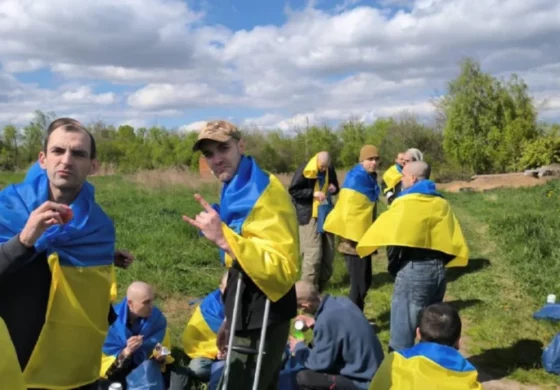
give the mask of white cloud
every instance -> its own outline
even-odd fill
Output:
[[[183,0],[112,1],[80,2],[76,0],[55,0],[48,2],[24,2],[17,0],[2,0],[0,4],[0,56],[3,68],[0,76],[0,119],[8,117],[20,120],[32,109],[76,110],[88,117],[102,116],[119,120],[153,120],[153,116],[180,115],[198,108],[218,110],[261,110],[265,114],[239,120],[247,125],[291,129],[309,121],[317,123],[355,118],[367,120],[408,110],[424,116],[432,114],[429,97],[445,90],[447,81],[457,74],[459,61],[468,55],[481,62],[483,69],[501,77],[516,72],[525,79],[536,98],[549,100],[542,110],[542,118],[560,118],[560,109],[555,102],[560,93],[560,1],[554,0],[381,0],[375,8],[357,0],[342,0],[330,11],[320,11],[312,6],[322,2],[310,2],[302,11],[287,10],[288,21],[281,26],[270,25],[235,31],[222,26],[204,25],[204,14],[193,12]],[[48,66],[62,82],[72,82],[72,87],[59,87],[53,91],[19,83],[9,74],[35,70]],[[119,94],[113,92],[95,93],[94,85],[99,80],[132,86],[136,91]],[[63,12],[78,7],[81,12]],[[74,85],[87,79],[88,85]]]
[[[207,123],[206,121],[196,121],[198,122],[193,122],[189,124],[185,125],[179,127],[178,131],[181,132],[186,132],[195,131],[199,132]]]

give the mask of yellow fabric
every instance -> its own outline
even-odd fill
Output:
[[[402,175],[398,170],[396,166],[397,165],[392,165],[383,175],[383,181],[385,182],[386,186],[386,187],[383,192],[385,194],[389,191],[393,190],[399,183],[402,179]]]
[[[319,173],[318,166],[318,153],[315,156],[311,158],[306,166],[303,171],[303,176],[308,179],[317,179]],[[314,193],[320,191],[327,195],[329,179],[328,169],[325,174],[325,180],[321,189],[319,186],[319,180],[316,180],[314,189]],[[318,215],[318,209],[321,202],[314,198],[312,206],[312,217],[317,219]]]
[[[270,182],[268,186],[263,192],[243,224],[241,235],[237,234],[226,225],[222,224],[224,235],[238,262],[257,287],[263,291],[272,302],[276,302],[286,294],[294,284],[297,279],[299,258],[298,225],[294,207],[283,185],[274,175],[270,174]],[[232,266],[232,258],[226,254],[225,263],[228,268]]]
[[[116,271],[116,267],[113,265],[111,268],[111,283],[110,298],[111,302],[115,302],[117,298],[118,292],[117,284]]]
[[[1,355],[0,360],[0,374],[1,388],[12,390],[26,390],[27,388],[25,384],[14,346],[7,328],[2,318],[0,318],[0,351]]]
[[[110,301],[111,273],[111,266],[103,266],[82,268],[61,266],[56,253],[49,256],[48,261],[52,275],[51,284],[45,322],[35,347],[24,372],[24,379],[29,388],[67,389],[79,387],[93,382],[98,379],[103,345],[108,329],[107,319]]]
[[[383,246],[403,246],[437,250],[456,257],[446,265],[448,267],[460,267],[468,265],[469,250],[457,219],[453,213],[448,202],[441,197],[421,194],[410,194],[396,199],[388,210],[381,214],[358,243],[356,250],[361,257],[366,256]]]
[[[351,189],[343,188],[339,194],[338,200],[334,208],[327,217],[324,226],[324,230],[339,236],[355,242],[359,241],[371,225],[373,220],[374,210],[376,204],[372,203],[367,197],[361,193]]]
[[[215,359],[218,353],[218,349],[216,344],[217,340],[217,336],[210,328],[204,319],[199,305],[195,310],[188,322],[183,332],[182,339],[184,351],[191,359],[198,358],[204,358]]]
[[[116,359],[116,356],[108,355],[102,352],[101,355],[101,364],[99,373],[99,377],[103,378],[107,378],[106,372],[111,366]],[[161,344],[171,351],[171,344],[169,330],[167,327],[164,337]],[[161,371],[165,373],[167,365],[174,363],[174,358],[170,355],[165,357],[165,362],[161,366]],[[155,348],[150,357],[154,356]]]
[[[369,390],[424,390],[428,389],[433,390],[482,390],[481,384],[477,380],[477,371],[460,372],[447,370],[428,359],[421,357],[417,357],[406,359],[401,355],[397,353],[390,353],[383,361],[371,382]]]

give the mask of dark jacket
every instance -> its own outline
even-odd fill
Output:
[[[241,295],[241,304],[238,310],[238,314],[237,322],[235,327],[236,331],[244,331],[261,329],[262,325],[266,300],[266,296],[246,274],[243,274],[240,293]],[[297,303],[294,285],[282,298],[275,302],[271,301],[269,314],[268,325],[288,321],[297,315]],[[230,267],[226,287],[223,295],[225,314],[229,324],[233,316],[233,312],[237,287],[239,271],[238,266]]]
[[[328,374],[344,376],[352,380],[357,389],[368,389],[371,380],[382,362],[384,355],[381,344],[373,328],[358,307],[346,297],[334,297],[326,294],[323,299],[315,316],[315,324],[313,330],[313,347],[309,348],[302,342],[297,344],[295,349],[296,359],[307,369]]]
[[[20,366],[24,370],[34,349],[44,324],[48,303],[51,281],[51,272],[47,259],[46,252],[37,253],[34,247],[29,248],[20,243],[19,235],[0,245],[0,298],[0,316],[5,322],[14,345]],[[110,304],[108,310],[108,320],[110,325],[115,320],[116,316]]]
[[[430,249],[416,248],[400,246],[387,246],[386,250],[388,261],[388,271],[395,277],[400,269],[404,267],[408,262],[413,261],[440,260],[445,264],[451,261],[454,257],[454,256],[438,251]]]
[[[299,166],[292,179],[292,181],[288,189],[295,207],[299,225],[305,225],[309,223],[312,215],[313,195],[315,191],[315,184],[318,179],[309,179],[304,177],[303,172],[308,162],[306,162]],[[329,179],[329,184],[333,184],[336,188],[336,191],[331,195],[336,195],[340,190],[338,179],[334,167],[329,167],[328,175]]]

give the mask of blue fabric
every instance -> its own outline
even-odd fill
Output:
[[[154,307],[149,318],[139,320],[138,333],[134,333],[127,327],[128,311],[127,299],[125,298],[113,308],[118,316],[117,320],[110,327],[104,344],[102,350],[105,355],[117,357],[120,352],[126,347],[128,338],[138,335],[143,335],[143,345],[133,355],[133,363],[140,364],[151,356],[153,350],[158,343],[162,343],[165,335],[167,323],[166,319],[159,309]]]
[[[544,349],[542,356],[542,361],[544,369],[549,373],[560,375],[560,333],[557,333],[550,344]]]
[[[409,261],[397,272],[391,301],[390,320],[390,339],[389,344],[394,350],[398,351],[413,347],[416,336],[416,327],[418,316],[421,310],[431,304],[442,302],[446,290],[445,265],[439,260],[425,260],[423,261]]]
[[[359,192],[363,194],[373,203],[377,201],[381,190],[377,182],[374,177],[365,170],[361,164],[356,164],[348,173],[345,178],[342,188],[350,189]]]
[[[459,351],[454,348],[447,346],[431,342],[421,342],[411,348],[403,350],[397,352],[407,359],[421,356],[433,361],[435,363],[448,370],[458,372],[468,372],[476,370],[474,366],[466,359],[461,355]]]
[[[442,194],[436,191],[436,186],[434,182],[430,180],[423,180],[416,183],[410,187],[401,191],[396,198],[411,194],[418,194],[436,196],[444,198]]]
[[[310,370],[336,375],[342,375],[352,380],[355,386],[360,389],[368,389],[371,380],[382,362],[384,355],[382,346],[374,330],[360,309],[347,297],[333,297],[326,293],[315,316],[315,325],[313,329],[313,348],[309,348],[302,342],[297,344],[294,352],[299,364]]]
[[[105,265],[109,265],[113,263],[115,248],[115,230],[112,222],[101,208],[95,201],[94,187],[90,185],[84,185],[75,200],[70,206],[73,212],[73,218],[69,223],[62,225],[54,225],[47,229],[35,244],[36,251],[40,253],[46,251],[47,256],[57,252],[62,266],[87,267]],[[0,194],[0,243],[4,243],[21,232],[25,225],[31,213],[48,199],[49,191],[49,181],[45,171],[34,166],[28,173],[24,182],[6,187]]]
[[[240,163],[237,172],[231,181],[223,185],[219,205],[215,204],[212,206],[220,215],[222,221],[231,229],[238,234],[241,234],[242,226],[258,200],[269,184],[270,179],[268,174],[259,167],[252,157],[242,155]],[[225,264],[225,255],[224,251],[220,249],[220,256],[223,264]]]
[[[545,306],[535,313],[534,313],[533,317],[536,319],[546,319],[556,321],[560,320],[560,304],[546,304]]]
[[[399,164],[395,164],[395,166],[398,172],[402,174],[403,166],[402,168]]]
[[[158,363],[153,360],[146,360],[137,367],[126,377],[127,387],[128,390],[165,390],[165,382]]]
[[[220,289],[216,289],[205,297],[202,302],[200,308],[202,315],[204,319],[212,331],[217,334],[219,329],[225,318],[224,307],[221,296],[221,292]]]

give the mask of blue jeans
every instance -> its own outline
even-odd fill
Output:
[[[423,261],[411,261],[398,271],[395,283],[391,305],[390,322],[390,348],[394,350],[400,350],[414,346],[418,317],[421,310],[432,304],[442,302],[446,291],[445,268],[444,263],[440,260],[427,260]]]

